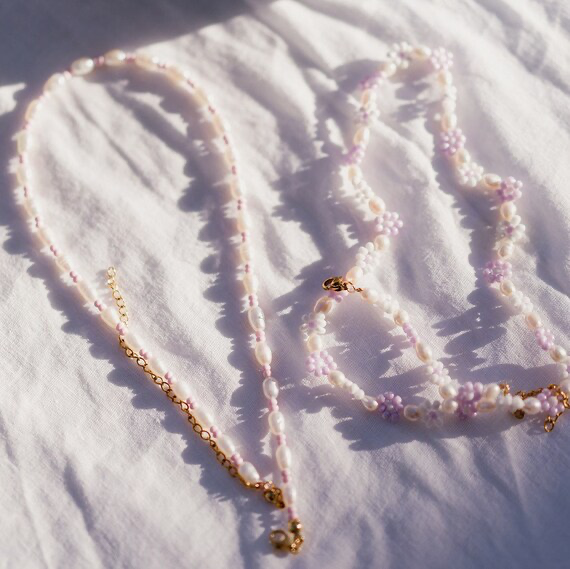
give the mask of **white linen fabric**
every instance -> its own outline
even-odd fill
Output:
[[[2,161],[0,204],[2,325],[0,423],[3,454],[0,464],[0,567],[66,567],[280,567],[382,568],[569,567],[570,417],[563,417],[551,435],[545,435],[538,420],[521,422],[499,414],[429,432],[420,424],[390,425],[322,382],[306,377],[299,325],[316,300],[322,279],[347,270],[362,230],[338,192],[337,167],[351,131],[350,93],[396,40],[446,47],[454,53],[460,120],[473,156],[490,171],[515,176],[525,183],[520,207],[530,238],[514,259],[519,281],[562,344],[568,347],[570,198],[567,192],[570,109],[570,15],[567,2],[528,0],[401,2],[321,0],[236,3],[171,0],[75,2],[4,2],[0,10],[0,133]],[[35,251],[13,197],[14,179],[8,168],[23,111],[48,76],[82,55],[97,55],[115,47],[144,50],[185,67],[212,96],[232,127],[252,210],[255,255],[262,279],[261,295],[282,396],[307,542],[301,556],[283,559],[273,554],[267,540],[269,529],[282,526],[282,517],[228,476],[167,400],[118,349],[115,336],[84,310],[45,257]],[[185,98],[161,80],[136,72],[103,72],[56,93],[38,116],[31,159],[36,196],[48,224],[80,273],[104,287],[103,270],[115,264],[134,326],[177,375],[185,378],[264,476],[274,477],[264,401],[250,347],[228,240],[233,222],[220,209],[225,191],[218,158],[207,151],[204,130]],[[419,79],[380,92],[383,121],[375,127],[364,170],[373,188],[406,224],[370,282],[397,297],[410,313],[420,333],[461,381],[508,381],[518,390],[556,381],[556,371],[521,322],[481,280],[479,270],[491,254],[493,212],[480,192],[460,190],[436,151],[430,124],[434,109],[424,82]],[[393,389],[410,401],[434,394],[401,337],[352,297],[335,314],[328,344],[347,374],[371,394]]]

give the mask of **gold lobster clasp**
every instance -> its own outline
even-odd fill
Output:
[[[353,283],[347,280],[341,276],[334,276],[326,279],[322,284],[322,288],[325,290],[330,291],[330,290],[338,292],[344,291],[353,292],[360,292],[363,290],[361,288],[357,288]]]

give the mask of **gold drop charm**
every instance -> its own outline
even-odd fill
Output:
[[[302,532],[303,526],[299,519],[294,519],[289,522],[288,531],[282,530],[276,530],[272,531],[269,537],[270,541],[274,548],[280,551],[287,551],[293,554],[297,554],[300,550],[304,541],[304,538]]]

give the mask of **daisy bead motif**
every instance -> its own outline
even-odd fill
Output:
[[[526,226],[521,223],[519,219],[508,221],[502,221],[498,223],[497,230],[497,235],[499,239],[506,238],[510,239],[514,242],[518,242],[524,238],[526,231]]]
[[[439,427],[443,426],[443,420],[440,401],[436,401],[430,402],[425,400],[419,407],[419,411],[421,419],[428,428]]]
[[[483,270],[483,278],[490,284],[499,283],[506,279],[510,278],[512,271],[512,267],[510,262],[501,260],[489,261]]]
[[[402,42],[393,44],[390,50],[387,55],[388,59],[399,69],[403,70],[408,68],[410,64],[412,57],[412,53],[413,49],[411,45],[406,42]]]
[[[453,65],[453,54],[444,48],[440,47],[432,51],[430,59],[431,64],[435,71],[446,71],[450,69]]]
[[[483,167],[478,164],[474,162],[465,162],[459,166],[457,172],[460,185],[470,187],[475,187],[483,177]]]
[[[324,313],[320,312],[313,312],[303,318],[304,322],[301,326],[301,331],[308,335],[312,333],[320,334],[321,335],[326,333],[326,317]]]
[[[455,128],[441,133],[440,138],[440,149],[444,155],[450,157],[456,154],[460,149],[464,148],[466,138],[463,134],[461,129]]]
[[[513,177],[508,177],[502,181],[500,186],[497,191],[497,194],[501,202],[513,201],[519,199],[522,195],[522,182],[517,180]]]
[[[477,415],[477,403],[483,397],[484,388],[481,383],[466,382],[466,383],[458,388],[458,392],[454,400],[458,403],[456,413],[460,419],[468,419]]]
[[[554,347],[555,343],[555,338],[552,332],[548,328],[540,327],[535,330],[535,336],[537,340],[539,347],[545,351],[550,351]]]
[[[548,389],[543,389],[542,392],[536,395],[537,400],[539,400],[541,404],[541,410],[551,416],[555,416],[559,413],[562,413],[565,409],[562,395],[557,395],[553,393]]]
[[[398,235],[399,231],[403,226],[403,221],[399,218],[399,214],[396,212],[385,212],[376,219],[375,231],[379,234],[390,236],[394,236]]]

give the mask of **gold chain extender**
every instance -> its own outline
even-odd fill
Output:
[[[152,370],[146,359],[128,345],[123,335],[119,335],[119,344],[126,356],[137,364],[161,390],[176,407],[185,415],[193,430],[203,441],[207,442],[214,453],[219,464],[228,471],[230,476],[239,480],[244,487],[262,492],[263,498],[269,503],[280,509],[285,507],[282,490],[272,482],[263,480],[253,483],[248,482],[239,474],[238,470],[227,456],[219,449],[214,436],[197,421],[188,403],[177,396],[172,386],[160,375]],[[299,519],[294,519],[289,522],[287,530],[275,530],[270,533],[269,539],[271,544],[279,551],[287,551],[295,554],[299,552],[304,541],[303,527]],[[129,319],[125,301],[119,290],[116,279],[116,270],[113,266],[107,270],[107,284],[111,291],[119,312],[121,322],[127,327]]]

